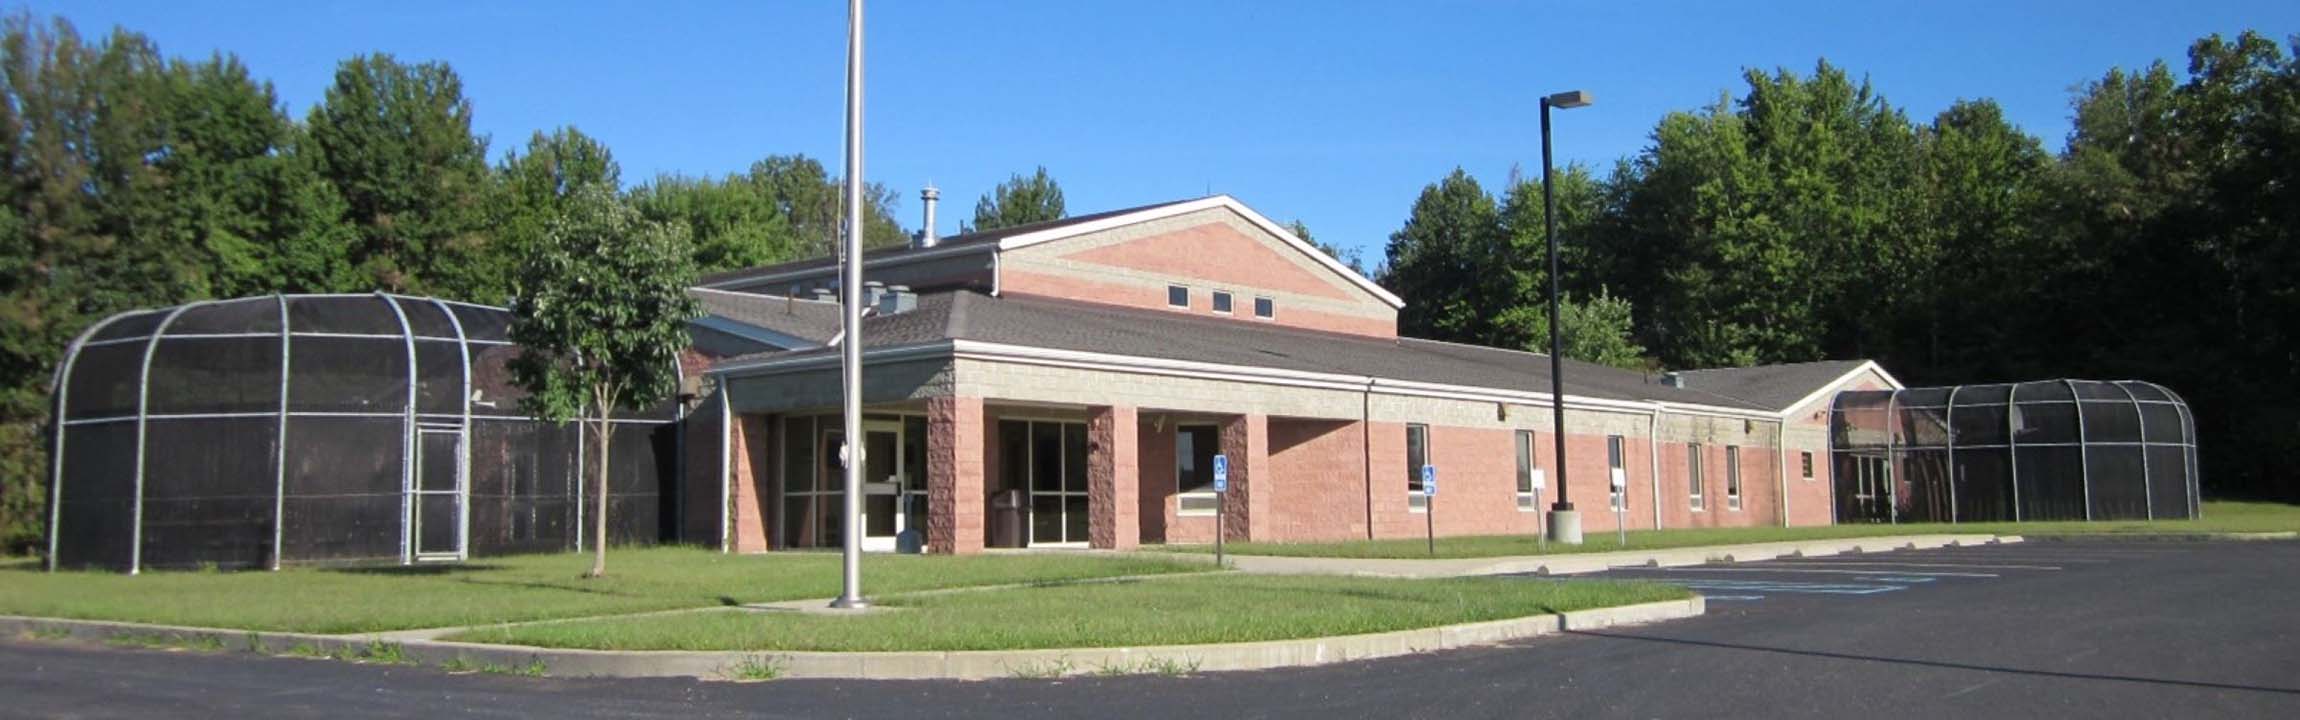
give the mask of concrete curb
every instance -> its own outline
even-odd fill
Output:
[[[710,679],[823,678],[864,679],[978,679],[1120,673],[1188,673],[1296,667],[1388,657],[1496,643],[1569,631],[1632,625],[1704,615],[1706,601],[1697,595],[1687,599],[1374,634],[1224,644],[1000,651],[842,652],[758,652],[610,651],[545,648],[392,638],[388,634],[332,635],[246,631],[116,622],[0,616],[0,636],[102,641],[376,661],[395,661],[437,666],[451,663],[516,670],[540,665],[543,674],[572,677],[696,677]]]
[[[1515,574],[1565,575],[1591,573],[1624,566],[1673,567],[1723,562],[1766,560],[1787,557],[1812,557],[1851,553],[2022,542],[2022,537],[1985,534],[1931,534],[1757,543],[1665,549],[1491,558],[1437,559],[1369,559],[1260,556],[1233,556],[1230,561],[1238,570],[1250,573],[1289,574],[1335,574],[1415,578]]]
[[[2300,539],[2300,531],[2270,531],[2266,532],[2155,532],[2133,533],[2079,533],[2039,535],[2027,537],[2029,541],[2038,542],[2102,541],[2155,542],[2267,541],[2276,541]]]

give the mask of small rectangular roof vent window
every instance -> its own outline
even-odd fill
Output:
[[[1256,297],[1254,304],[1254,313],[1257,318],[1270,319],[1274,317],[1274,299],[1267,297]]]
[[[1189,291],[1187,287],[1178,285],[1173,285],[1168,287],[1168,304],[1173,307],[1184,308],[1189,307]]]

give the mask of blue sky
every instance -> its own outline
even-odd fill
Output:
[[[2140,66],[2161,58],[2182,69],[2186,45],[2205,34],[2256,28],[2281,39],[2300,31],[2300,3],[2223,1],[1903,2],[1301,2],[1269,0],[1126,2],[876,0],[868,3],[867,178],[899,190],[904,224],[917,225],[917,188],[930,181],[943,188],[942,233],[954,232],[978,196],[1008,175],[1043,163],[1063,185],[1073,214],[1220,192],[1234,195],[1281,222],[1300,218],[1323,240],[1361,248],[1374,261],[1421,188],[1459,165],[1497,190],[1514,164],[1538,172],[1537,97],[1552,90],[1588,89],[1598,104],[1556,116],[1558,158],[1607,166],[1645,147],[1652,124],[1667,111],[1698,108],[1740,88],[1743,67],[1807,70],[1821,57],[1870,79],[1889,101],[1924,120],[1959,98],[1996,98],[2018,124],[2057,150],[2066,133],[2070,89],[2115,66]],[[32,4],[32,12],[65,16],[90,35],[117,24],[151,35],[170,55],[238,54],[300,117],[322,93],[338,60],[367,50],[451,63],[464,79],[492,157],[523,143],[531,131],[571,124],[608,142],[632,184],[665,172],[714,175],[742,169],[764,154],[802,152],[839,167],[845,4],[837,0],[625,3],[549,2],[204,2],[115,0]]]

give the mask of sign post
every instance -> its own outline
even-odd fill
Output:
[[[1613,468],[1611,474],[1611,480],[1612,492],[1620,499],[1615,504],[1616,522],[1620,548],[1626,548],[1626,534],[1625,515],[1628,498],[1626,492],[1626,480],[1625,471],[1620,468]]]
[[[1214,482],[1214,490],[1217,496],[1216,556],[1218,567],[1224,567],[1224,540],[1226,520],[1226,499],[1229,464],[1226,455],[1218,454],[1213,457],[1212,469]]]
[[[1420,467],[1422,482],[1425,492],[1425,519],[1427,527],[1427,533],[1428,553],[1434,557],[1435,553],[1434,540],[1434,517],[1435,499],[1438,493],[1437,472],[1434,465],[1426,464]]]

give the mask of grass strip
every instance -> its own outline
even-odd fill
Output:
[[[1919,534],[2106,535],[2273,532],[2300,530],[2300,506],[2261,502],[2213,501],[2204,503],[2202,520],[2032,522],[1867,524],[1785,528],[1766,527],[1630,530],[1625,546],[1614,532],[1589,531],[1580,546],[1541,543],[1533,534],[1439,537],[1434,558],[1466,558],[1552,555],[1629,550],[1650,550],[1765,542],[1819,540]],[[1239,542],[1227,544],[1227,553],[1239,555],[1381,559],[1421,559],[1433,557],[1423,537],[1308,543]],[[1147,548],[1189,553],[1212,553],[1211,545],[1178,545]]]
[[[278,572],[149,572],[134,576],[105,572],[42,572],[35,564],[0,567],[0,614],[312,633],[346,633],[477,625],[826,597],[840,593],[839,555],[815,552],[732,555],[690,548],[636,548],[611,551],[607,578],[584,579],[590,556],[582,553],[481,558],[465,564],[350,568],[292,568]],[[865,588],[872,593],[1204,571],[1212,568],[1206,562],[1132,555],[1046,554],[935,557],[873,554],[863,558]]]
[[[1501,578],[1402,579],[1330,576],[1258,576],[1225,574],[1151,580],[997,589],[976,592],[882,597],[879,611],[859,616],[732,611],[477,629],[451,635],[450,640],[549,647],[619,650],[836,651],[948,651],[1106,647],[1245,642],[1374,633],[1684,598],[1690,593],[1675,586],[1633,582],[1536,580]]]

